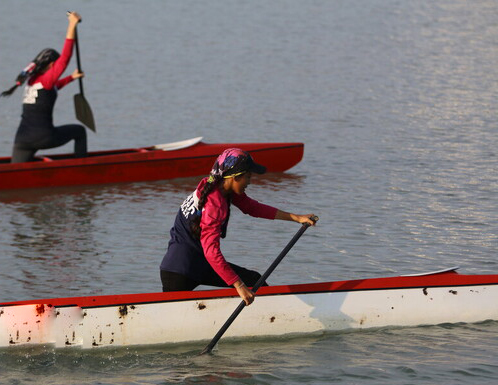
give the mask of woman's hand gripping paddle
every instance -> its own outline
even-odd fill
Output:
[[[305,223],[286,246],[272,264],[261,277],[257,282],[252,289],[255,294],[257,291],[282,260],[297,241],[310,225],[309,223]],[[200,354],[210,353],[219,340],[223,335],[236,318],[239,315],[246,305],[244,301],[242,301],[218,332],[211,341],[206,347]],[[309,218],[314,222],[318,221],[318,217],[313,216],[315,217]]]

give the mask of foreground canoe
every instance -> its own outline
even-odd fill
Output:
[[[189,140],[159,145],[144,148],[91,152],[84,158],[76,158],[71,154],[54,155],[37,157],[37,161],[23,163],[11,164],[8,157],[0,158],[0,190],[77,185],[88,185],[123,182],[149,181],[206,175],[208,174],[217,156],[227,148],[237,147],[250,152],[256,162],[265,165],[269,172],[284,172],[299,163],[303,157],[304,143],[236,143],[210,144],[202,142],[202,136]]]
[[[431,325],[446,323],[469,323],[498,319],[498,275],[461,275],[453,269],[419,275],[268,287],[261,288],[254,303],[242,312],[223,337],[239,338],[287,335],[379,327]],[[50,344],[56,347],[75,347],[90,348],[97,347],[178,343],[210,340],[241,301],[234,289],[204,291],[79,297],[0,303],[0,347],[34,344]]]

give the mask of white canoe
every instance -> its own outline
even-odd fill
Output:
[[[418,275],[306,284],[264,287],[259,290],[255,302],[243,310],[225,334],[223,338],[239,338],[273,336],[395,326],[434,325],[444,323],[469,323],[498,319],[498,275],[460,275],[454,269]],[[176,343],[210,341],[241,301],[234,288],[204,291],[79,297],[0,303],[0,347],[34,344],[50,344],[56,347],[76,347],[89,348],[98,347]]]

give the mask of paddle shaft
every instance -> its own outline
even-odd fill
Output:
[[[266,271],[256,283],[253,287],[252,290],[255,294],[274,270],[310,225],[305,222],[299,230]],[[207,353],[211,352],[214,347],[229,327],[241,312],[244,308],[246,306],[244,301],[242,301],[235,310],[225,323],[220,329],[211,341],[201,353],[201,355]],[[314,216],[313,220],[316,221],[314,218],[319,219]]]
[[[80,73],[82,72],[81,67],[79,49],[79,45],[77,32],[77,28],[76,27],[74,32],[75,34],[75,48],[76,52],[77,68]],[[82,77],[80,77],[79,79],[78,77],[80,92],[80,93],[84,98],[84,93],[83,86]]]

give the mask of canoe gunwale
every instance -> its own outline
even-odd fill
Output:
[[[288,285],[266,286],[258,290],[258,297],[315,294],[374,291],[389,291],[411,289],[425,289],[451,287],[493,286],[498,284],[498,275],[464,275],[451,271],[442,273],[427,275],[361,279],[357,280],[337,281]],[[239,297],[236,289],[229,288],[223,289],[175,292],[166,292],[110,295],[54,298],[50,299],[39,299],[0,303],[0,307],[33,304],[43,304],[59,308],[75,306],[86,309],[114,306],[195,301]]]

